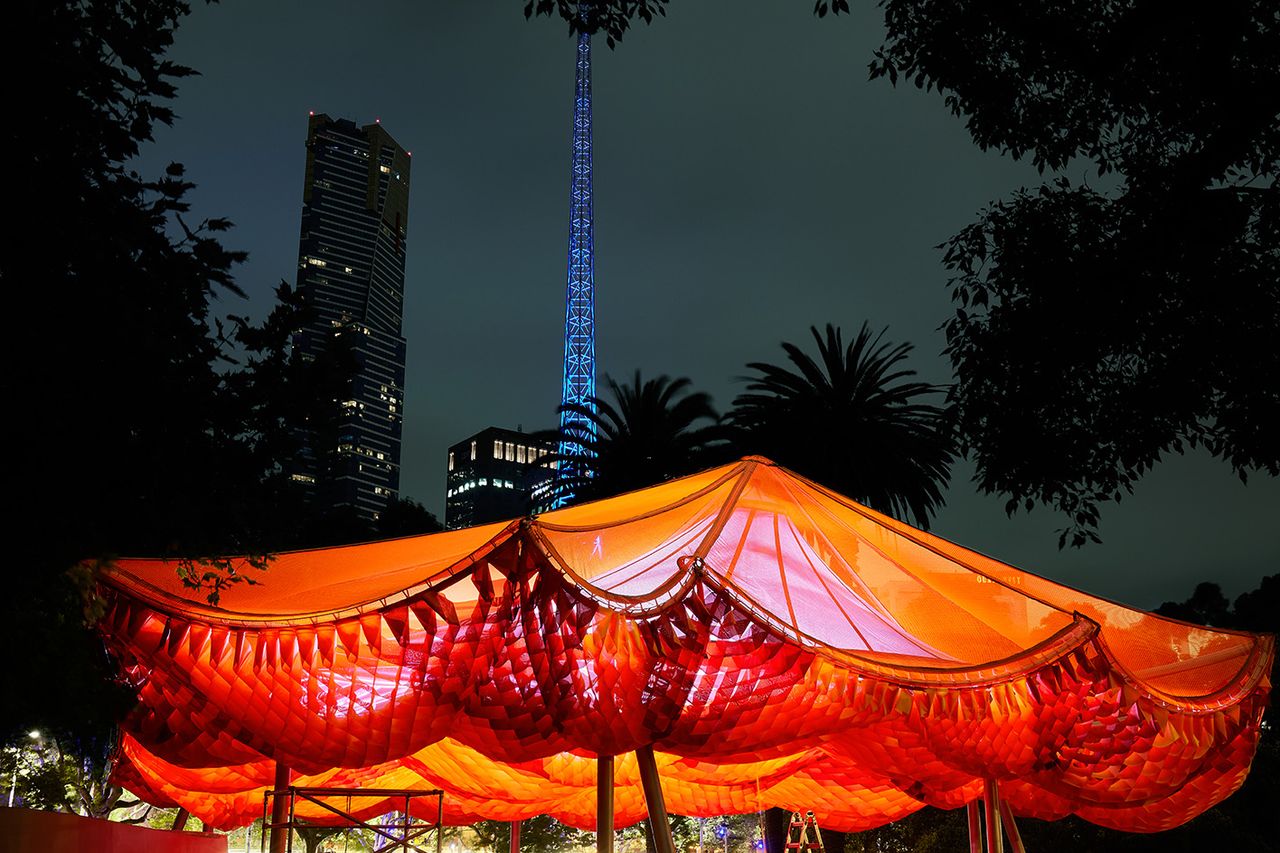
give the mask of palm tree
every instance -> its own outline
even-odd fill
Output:
[[[927,528],[931,516],[944,502],[942,490],[948,482],[955,447],[943,424],[944,409],[930,401],[944,389],[912,379],[916,372],[901,366],[913,346],[882,342],[886,330],[873,335],[865,322],[854,340],[845,346],[840,328],[827,324],[824,337],[815,326],[810,329],[819,349],[817,361],[789,342],[781,343],[791,366],[754,362],[747,365],[758,375],[745,377],[747,391],[737,397],[728,420],[734,431],[734,441],[743,451],[762,454],[802,474],[875,509]]]
[[[557,480],[556,490],[572,494],[574,502],[596,499],[629,491],[692,472],[709,463],[707,455],[722,432],[708,394],[689,391],[691,381],[684,377],[673,380],[665,375],[644,382],[638,369],[630,386],[605,377],[613,402],[594,396],[584,405],[572,404],[561,407],[561,412],[569,412],[592,429],[572,424],[550,436],[562,449],[551,457],[572,472]]]

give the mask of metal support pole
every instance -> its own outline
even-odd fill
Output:
[[[509,853],[519,853],[520,849],[520,835],[522,820],[510,821],[510,830]]]
[[[966,808],[968,824],[969,844],[970,853],[983,853],[983,847],[981,821],[978,803],[976,799],[967,803]]]
[[[290,779],[290,772],[287,766],[277,760],[275,768],[275,776],[271,817],[270,844],[270,853],[285,853],[291,836],[291,828],[286,825],[287,811],[290,805],[286,800]]]
[[[1007,802],[1001,798],[999,805],[1000,813],[1005,832],[1010,842],[1012,853],[1025,853],[1025,849],[1011,809]]]
[[[288,814],[287,823],[284,831],[287,839],[287,843],[286,847],[287,853],[292,853],[293,849],[292,843],[293,837],[293,828],[296,822],[295,817],[295,813],[296,799],[294,791],[290,789],[288,799]]]
[[[989,778],[984,781],[984,812],[988,853],[1003,853],[1003,838],[1000,823],[998,785],[995,779]]]
[[[184,807],[180,807],[175,817],[174,823],[170,830],[177,832],[184,831],[186,825],[189,818],[189,811]]]
[[[614,763],[613,756],[597,756],[597,833],[596,845],[597,853],[614,853]]]
[[[657,853],[675,853],[669,818],[666,809],[653,751],[651,746],[644,746],[635,750],[654,843]]]

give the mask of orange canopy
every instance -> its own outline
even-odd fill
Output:
[[[573,826],[594,828],[596,755],[616,755],[616,822],[623,827],[645,816],[634,749],[654,746],[668,810],[697,817],[781,807],[813,810],[826,828],[857,831],[896,820],[928,804],[954,808],[980,795],[982,778],[995,778],[1016,814],[1055,819],[1072,812],[1103,826],[1147,832],[1178,826],[1234,792],[1248,772],[1269,687],[1273,637],[1201,628],[1111,603],[1042,579],[878,514],[760,458],[753,458],[619,497],[509,523],[362,545],[282,554],[257,586],[234,586],[214,608],[182,586],[171,563],[125,559],[106,572],[104,635],[137,690],[139,705],[127,722],[116,779],[156,804],[179,804],[215,828],[243,825],[259,814],[277,760],[295,770],[297,785],[443,789],[446,822],[552,815]],[[300,818],[325,817],[299,805]]]

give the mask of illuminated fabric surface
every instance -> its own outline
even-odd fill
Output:
[[[1107,827],[1150,832],[1179,825],[1234,792],[1248,772],[1268,691],[1274,638],[1191,626],[1099,599],[1024,572],[880,515],[756,457],[645,490],[508,524],[279,556],[255,587],[232,587],[215,609],[181,586],[171,563],[124,559],[106,574],[104,636],[136,688],[139,704],[127,723],[116,779],[156,804],[179,804],[215,828],[242,825],[259,815],[277,758],[295,771],[294,785],[442,788],[447,823],[547,814],[581,828],[595,827],[595,755],[616,755],[616,822],[623,827],[645,816],[634,749],[654,745],[669,812],[702,816],[776,807],[814,811],[825,828],[859,831],[901,818],[927,804],[954,808],[980,795],[982,777],[995,777],[1015,813],[1046,819],[1074,813]],[[298,816],[322,820],[325,814],[299,803]]]

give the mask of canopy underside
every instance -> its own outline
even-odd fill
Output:
[[[754,457],[642,491],[517,522],[371,544],[281,555],[255,586],[232,588],[217,609],[198,601],[164,561],[123,560],[106,574],[104,635],[138,692],[139,706],[128,722],[117,779],[153,802],[179,803],[213,827],[239,826],[259,815],[278,759],[300,774],[298,785],[442,788],[448,823],[548,814],[583,828],[595,827],[595,755],[618,755],[616,821],[620,827],[645,816],[632,751],[654,746],[669,811],[693,816],[745,812],[774,805],[814,811],[831,829],[860,830],[898,819],[927,804],[955,808],[979,795],[982,778],[996,778],[1015,812],[1049,819],[1073,813],[1105,826],[1147,832],[1179,825],[1233,792],[1247,774],[1267,693],[1273,638],[1191,626],[1082,594],[896,522]]]

